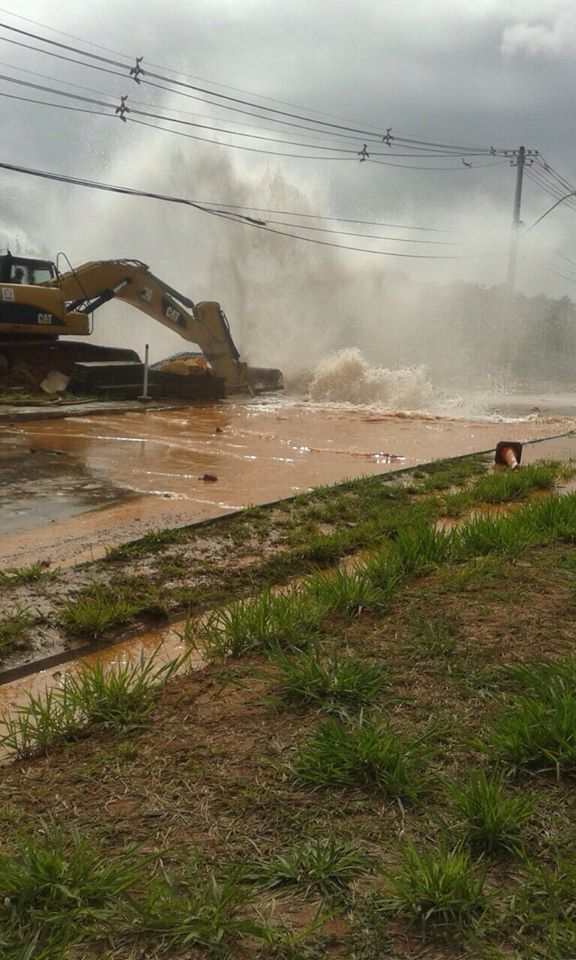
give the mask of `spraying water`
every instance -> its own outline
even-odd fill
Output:
[[[370,366],[358,348],[346,348],[323,359],[316,368],[308,388],[309,395],[314,401],[341,402],[363,405],[376,404],[390,410],[421,410],[432,400],[433,388],[424,367],[391,369]]]

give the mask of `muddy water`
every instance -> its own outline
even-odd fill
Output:
[[[461,420],[430,416],[392,415],[359,407],[311,404],[279,397],[168,411],[154,411],[14,424],[0,428],[0,439],[21,447],[23,465],[32,451],[45,459],[60,454],[57,480],[52,484],[54,508],[51,512],[47,474],[25,481],[29,510],[21,524],[15,514],[4,527],[0,545],[0,566],[24,565],[42,558],[63,565],[101,556],[107,547],[139,536],[150,529],[190,523],[350,477],[380,473],[441,458],[492,448],[502,438],[525,440],[567,432],[576,422],[568,417],[529,418],[506,424],[485,420]],[[62,458],[77,481],[73,484],[75,498],[66,495]],[[91,487],[92,504],[75,505],[82,488]],[[42,512],[33,523],[34,505],[43,493]],[[102,489],[101,505],[96,509],[95,485]],[[62,502],[66,501],[69,515],[62,516]]]

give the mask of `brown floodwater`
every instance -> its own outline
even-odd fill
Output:
[[[7,424],[0,428],[0,441],[12,452],[12,472],[22,465],[18,512],[10,500],[0,505],[0,567],[21,566],[43,558],[61,566],[103,556],[106,547],[136,538],[151,529],[191,523],[352,477],[381,473],[442,458],[490,449],[501,439],[530,440],[564,433],[576,425],[574,417],[531,417],[510,423],[417,415],[393,415],[347,405],[318,405],[280,397],[172,410],[90,416]],[[35,473],[28,469],[32,458],[38,466]]]

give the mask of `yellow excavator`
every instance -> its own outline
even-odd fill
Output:
[[[185,340],[198,345],[213,375],[223,381],[225,394],[283,389],[282,372],[276,369],[252,367],[242,360],[232,338],[226,316],[217,302],[195,303],[156,277],[143,262],[127,259],[89,262],[62,274],[52,261],[16,256],[9,253],[0,257],[0,371],[8,371],[16,358],[34,357],[37,365],[45,355],[49,369],[58,368],[60,337],[87,337],[92,333],[91,313],[114,298],[130,304],[178,334]],[[68,366],[74,357],[85,360],[92,355],[84,343],[67,343],[60,354]],[[94,356],[100,358],[103,350],[111,357],[133,352],[94,347]]]

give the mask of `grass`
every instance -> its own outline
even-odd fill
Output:
[[[381,611],[386,607],[389,596],[388,591],[374,584],[362,568],[351,572],[343,569],[337,569],[329,575],[321,574],[312,575],[305,579],[304,587],[324,611],[328,615],[356,616],[365,611]]]
[[[571,544],[576,542],[576,495],[570,494],[565,496],[551,496],[532,503],[523,509],[521,518],[528,535],[535,543],[566,543]]]
[[[307,840],[288,851],[257,860],[250,864],[244,879],[259,891],[269,891],[280,892],[296,888],[306,894],[317,893],[325,897],[335,895],[347,887],[354,879],[364,876],[370,871],[372,860],[357,844],[328,837]]]
[[[551,953],[543,953],[542,956],[570,960],[574,956],[576,911],[576,900],[574,894],[576,887],[576,863],[573,858],[558,855],[551,864],[546,865],[535,863],[528,859],[524,860],[521,881],[510,906],[510,921],[517,936],[536,935],[539,941],[546,940]],[[557,948],[557,953],[552,952],[553,945]]]
[[[554,660],[546,658],[535,661],[506,664],[499,672],[500,677],[513,689],[531,693],[542,699],[553,700],[559,687],[563,687],[569,692],[576,696],[576,658],[571,655],[561,660]]]
[[[145,900],[133,902],[133,910],[126,920],[126,932],[150,938],[166,950],[186,949],[184,956],[193,956],[190,952],[194,947],[202,947],[226,956],[231,945],[238,937],[245,936],[263,940],[267,933],[265,925],[246,917],[245,907],[250,899],[250,892],[242,880],[242,872],[234,868],[223,876],[218,876],[203,863],[197,860],[189,862],[183,875],[174,877],[164,872],[157,882],[148,889]]]
[[[497,516],[488,514],[474,517],[456,531],[454,536],[455,544],[455,554],[459,560],[464,560],[474,557],[492,554],[509,557],[516,557],[525,552],[527,548],[534,545],[535,539],[534,535],[528,524],[524,523],[522,514],[515,514],[511,516]]]
[[[185,663],[188,654],[159,665],[156,654],[147,660],[142,656],[136,663],[119,664],[107,669],[100,662],[82,667],[75,673],[68,676],[61,687],[46,690],[42,695],[29,694],[28,699],[2,718],[4,730],[0,732],[0,746],[20,758],[29,758],[45,754],[58,745],[86,734],[91,726],[97,725],[115,733],[125,734],[148,723],[161,689]]]
[[[383,721],[374,717],[362,717],[346,724],[334,719],[322,721],[303,744],[297,748],[291,762],[291,771],[298,781],[315,786],[337,786],[373,789],[388,797],[414,801],[428,788],[430,779],[424,768],[435,752],[429,741],[431,732],[419,737],[406,737],[396,733]]]
[[[404,576],[420,576],[452,559],[454,552],[455,536],[450,532],[445,532],[438,530],[431,525],[424,524],[412,529],[403,529],[399,531],[395,544],[395,564],[399,573]]]
[[[169,608],[168,598],[162,590],[143,577],[129,577],[111,584],[95,584],[87,588],[78,595],[64,604],[59,617],[60,623],[67,633],[91,639],[96,639],[112,629],[132,621],[141,615],[149,619],[158,619],[166,616]]]
[[[129,856],[113,859],[99,850],[97,846],[73,829],[66,835],[52,823],[44,823],[35,833],[18,835],[12,843],[10,852],[0,851],[0,936],[15,947],[27,942],[33,950],[31,958],[39,957],[41,948],[52,949],[59,944],[66,947],[109,922],[118,912],[119,905],[143,879],[142,861]]]
[[[440,516],[450,518],[459,518],[471,510],[475,502],[474,496],[471,490],[467,489],[445,494],[440,502]]]
[[[0,853],[0,947],[8,947],[10,960],[20,955],[35,960],[43,956],[50,960],[60,960],[73,956],[69,951],[89,939],[123,941],[125,946],[152,939],[162,950],[201,947],[221,952],[240,936],[265,939],[268,931],[264,925],[246,916],[245,907],[251,896],[238,870],[231,870],[223,877],[217,876],[200,861],[190,860],[176,878],[162,869],[152,874],[145,870],[145,860],[128,851],[115,859],[101,853],[98,846],[73,830],[67,835],[49,823],[31,836],[18,836],[11,853]]]
[[[444,468],[421,472],[425,484],[369,477],[265,510],[272,533],[255,544],[265,516],[237,520],[233,537],[224,520],[196,542],[191,531],[170,549],[161,542],[115,566],[94,563],[81,577],[100,577],[129,600],[161,590],[161,602],[175,610],[177,589],[197,606],[224,603],[213,622],[213,662],[206,670],[183,677],[167,696],[142,697],[143,715],[125,714],[122,685],[103,696],[100,679],[68,718],[43,702],[45,728],[28,729],[20,756],[59,751],[46,759],[6,766],[0,784],[0,822],[5,828],[0,850],[17,855],[15,833],[52,813],[66,836],[71,825],[87,829],[111,863],[126,843],[137,843],[154,858],[139,884],[119,896],[114,910],[98,924],[76,925],[83,939],[70,947],[67,927],[22,927],[19,945],[0,923],[0,956],[44,960],[228,955],[263,960],[375,960],[384,954],[493,960],[497,957],[573,960],[576,879],[570,731],[576,724],[561,702],[576,699],[574,662],[576,503],[573,497],[512,498],[509,518],[492,510],[490,529],[464,522],[457,533],[437,533],[439,514],[463,515],[475,500],[475,474]],[[319,564],[330,564],[352,550],[371,551],[344,570],[319,572],[297,538],[309,535],[318,519],[331,524],[330,539],[320,541]],[[503,751],[503,722],[523,717],[519,703],[537,703],[520,734],[541,752],[518,758]],[[254,597],[265,581],[275,584],[296,577],[300,586]],[[363,851],[374,852],[383,876],[375,877]],[[135,557],[144,577],[124,576]],[[254,596],[229,615],[233,597]],[[477,769],[481,746],[486,772]],[[314,711],[337,711],[322,720]],[[228,659],[249,654],[249,663]],[[508,774],[529,774],[516,783]],[[197,641],[202,624],[189,633]]]
[[[369,661],[353,655],[343,656],[336,654],[322,656],[315,647],[295,657],[289,657],[281,651],[277,651],[270,656],[269,669],[258,671],[255,675],[269,683],[277,696],[286,703],[320,707],[325,710],[359,708],[373,702],[389,685],[389,672],[383,664]]]
[[[396,872],[386,875],[391,892],[385,903],[388,909],[404,916],[412,923],[418,926],[423,935],[432,927],[465,928],[470,926],[486,911],[487,899],[484,892],[485,880],[485,869],[478,866],[467,851],[459,847],[452,848],[432,845],[420,851],[412,844],[408,842],[401,851],[401,863]]]
[[[563,474],[562,465],[556,462],[543,462],[527,465],[516,471],[506,470],[498,470],[480,477],[473,483],[472,492],[477,502],[490,503],[494,504],[525,500],[535,491],[550,491],[554,488]]]
[[[254,598],[239,601],[212,611],[203,623],[196,625],[190,620],[183,634],[185,641],[200,649],[210,662],[244,656],[250,653],[275,649],[293,650],[304,649],[318,636],[323,620],[323,612],[313,598],[302,591],[293,588],[285,593],[273,593],[269,588]]]
[[[515,795],[510,793],[510,789],[501,775],[495,774],[488,776],[483,769],[472,773],[464,783],[454,783],[448,786],[448,792],[453,802],[458,821],[458,828],[462,833],[464,841],[471,850],[474,855],[483,854],[489,855],[501,852],[518,854],[522,847],[522,829],[533,815],[535,803],[534,799],[527,795]]]
[[[61,689],[55,688],[40,695],[30,694],[24,704],[18,704],[7,714],[0,718],[0,746],[18,758],[25,759],[46,754],[54,747],[76,737],[82,725],[82,719],[71,704],[63,697]]]
[[[180,541],[185,538],[187,533],[186,529],[174,528],[165,528],[167,529],[152,530],[136,540],[106,550],[105,560],[109,562],[131,561],[157,551],[170,544]]]
[[[481,746],[487,754],[502,761],[514,775],[527,771],[532,771],[540,774],[553,772],[557,778],[576,775],[576,696],[561,680],[554,680],[531,694],[518,693],[514,696],[506,712],[494,722]]]
[[[105,666],[100,660],[81,669],[67,677],[62,694],[63,699],[72,706],[88,725],[99,724],[115,732],[123,733],[146,724],[155,705],[159,692],[183,666],[188,658],[188,654],[158,664],[158,650],[148,659],[143,655],[136,661]]]
[[[31,641],[31,629],[34,622],[34,618],[22,608],[17,608],[8,616],[0,621],[0,656],[14,650],[27,646]]]
[[[361,541],[358,531],[353,528],[345,528],[330,534],[314,534],[301,538],[298,546],[292,547],[296,556],[313,564],[320,566],[330,565],[356,549]]]
[[[9,568],[0,571],[0,587],[8,587],[31,583],[44,582],[56,579],[60,574],[59,569],[50,569],[48,563],[39,561],[25,567],[17,567]]]

